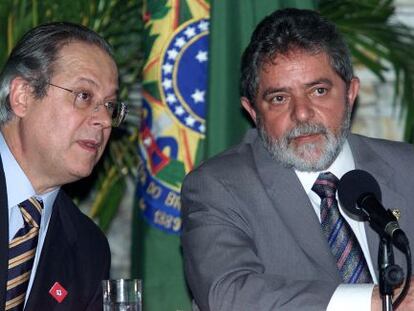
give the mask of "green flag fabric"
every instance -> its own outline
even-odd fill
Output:
[[[211,10],[210,44],[209,59],[209,81],[206,125],[206,137],[203,157],[207,158],[219,152],[240,141],[245,131],[252,125],[242,110],[240,103],[239,88],[239,72],[241,55],[248,43],[252,32],[257,24],[267,15],[277,9],[291,7],[306,8],[313,9],[313,0],[213,0]]]
[[[191,310],[191,301],[184,277],[179,236],[181,228],[180,207],[180,189],[183,178],[197,163],[196,157],[205,135],[205,115],[207,80],[209,18],[210,6],[206,0],[146,0],[144,4],[144,50],[145,56],[143,72],[141,117],[138,138],[138,151],[140,158],[135,209],[132,254],[132,276],[143,280],[143,310],[155,311],[178,310]]]

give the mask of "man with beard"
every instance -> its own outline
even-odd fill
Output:
[[[410,207],[414,199],[414,151],[411,145],[369,138],[349,133],[351,112],[359,89],[359,79],[354,76],[348,48],[334,25],[315,12],[307,10],[286,9],[275,12],[267,17],[258,25],[242,58],[241,73],[241,103],[256,124],[257,129],[249,130],[242,143],[207,161],[187,176],[182,188],[183,246],[186,276],[197,305],[204,310],[381,310],[381,300],[378,289],[377,252],[380,238],[372,229],[346,215],[336,201],[336,187],[338,180],[347,172],[356,168],[370,172],[381,185],[384,206],[398,207],[403,215],[399,223],[411,240],[414,236],[414,229],[410,222],[414,217],[414,209]],[[411,289],[398,310],[413,310],[413,293]],[[402,267],[405,262],[402,252],[395,250],[396,262]]]

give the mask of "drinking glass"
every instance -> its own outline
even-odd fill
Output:
[[[115,279],[111,280],[102,280],[103,292],[103,306],[104,311],[142,311],[142,281],[138,279]]]

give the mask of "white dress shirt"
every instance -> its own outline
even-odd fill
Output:
[[[9,242],[10,242],[19,229],[24,226],[24,221],[21,213],[18,204],[33,196],[43,201],[44,208],[41,217],[41,222],[39,230],[38,243],[31,275],[28,286],[26,297],[26,302],[29,295],[33,282],[44,241],[52,212],[53,205],[59,190],[59,187],[41,195],[36,194],[31,183],[17,162],[6,143],[3,136],[0,131],[0,153],[3,165],[5,175],[8,204],[9,228]]]
[[[327,311],[342,311],[354,310],[367,311],[371,310],[371,297],[374,284],[340,284],[337,288],[330,300]],[[355,234],[363,252],[368,265],[369,270],[375,284],[377,284],[376,276],[368,246],[365,230],[364,223],[354,220],[343,213],[341,205],[338,199],[340,212],[349,224]],[[355,165],[352,153],[347,141],[341,152],[331,166],[326,171],[333,173],[339,180],[348,171],[355,169]],[[320,220],[320,207],[321,199],[312,189],[313,185],[321,172],[305,172],[295,171],[314,208],[315,212]]]

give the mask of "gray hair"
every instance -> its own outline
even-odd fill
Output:
[[[35,98],[40,99],[46,95],[50,80],[54,73],[54,65],[59,53],[63,46],[75,41],[83,42],[97,46],[107,53],[113,59],[113,54],[112,49],[108,43],[95,32],[81,25],[67,22],[54,22],[35,27],[26,33],[19,41],[12,51],[0,74],[0,126],[12,119],[14,115],[10,105],[9,97],[10,93],[10,84],[16,77],[20,77],[27,81],[31,87]]]

